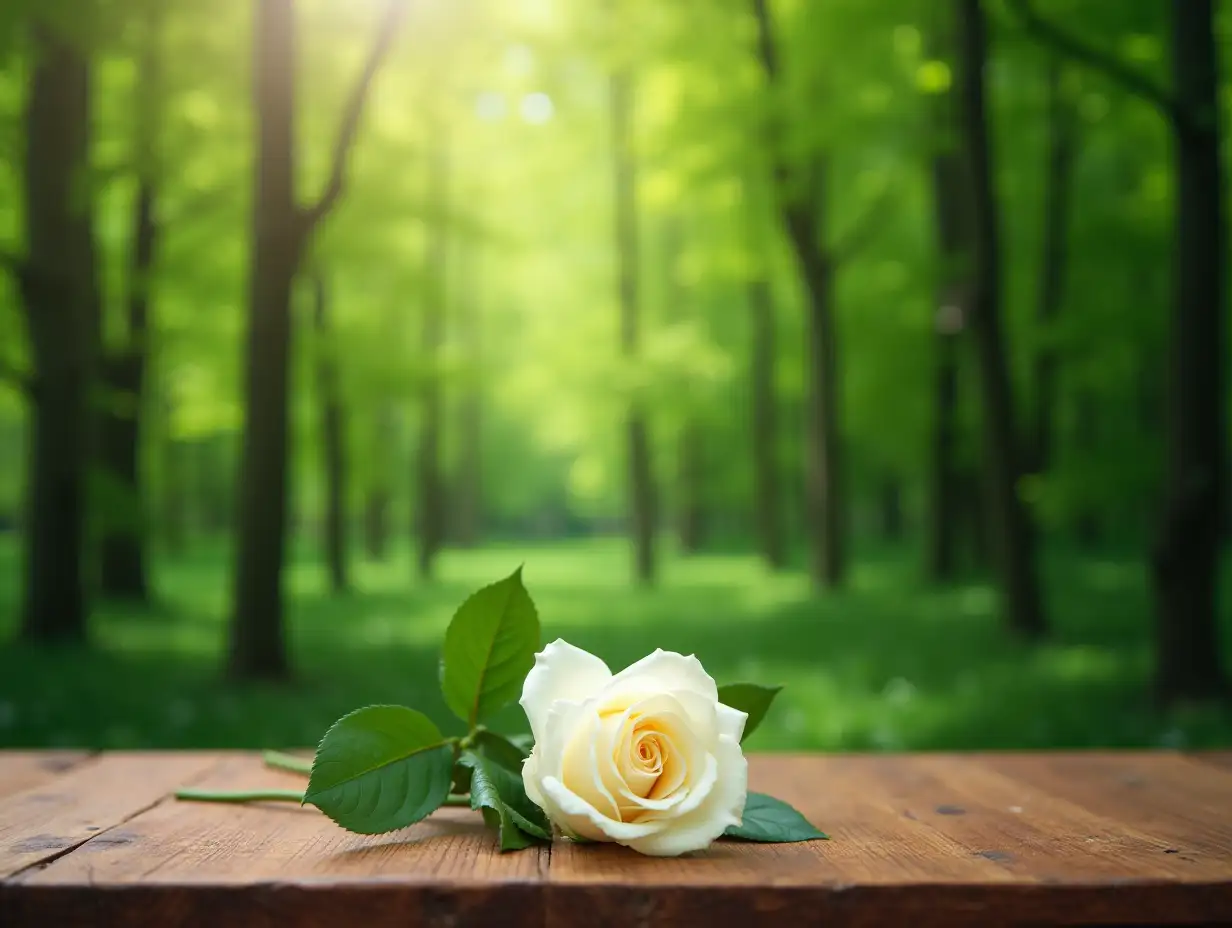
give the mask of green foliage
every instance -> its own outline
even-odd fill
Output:
[[[472,771],[470,794],[471,809],[484,810],[485,821],[490,820],[489,812],[495,816],[499,833],[499,843],[502,851],[517,850],[527,847],[536,840],[551,841],[551,827],[544,814],[526,795],[520,775],[511,772],[499,764],[472,752],[466,752],[460,762]]]
[[[744,729],[742,741],[750,736],[761,723],[775,698],[782,691],[782,686],[766,686],[748,683],[735,683],[719,687],[719,701],[730,707],[747,713],[748,717]]]
[[[483,757],[500,766],[519,775],[524,761],[529,755],[529,750],[505,736],[483,728],[475,734],[475,743]]]
[[[446,632],[441,665],[441,684],[447,704],[456,715],[473,727],[520,695],[523,680],[533,665],[539,642],[539,620],[534,604],[522,584],[520,566],[512,575],[476,592],[458,609]]]
[[[402,706],[368,706],[343,717],[327,731],[317,750],[304,802],[314,805],[345,829],[364,834],[379,834],[399,829],[423,819],[443,803],[449,792],[452,764],[452,748],[434,724],[423,714]]]
[[[829,838],[787,803],[761,793],[749,793],[744,810],[741,825],[729,827],[725,833],[725,837],[754,842],[787,843]]]

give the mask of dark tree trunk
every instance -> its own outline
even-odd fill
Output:
[[[616,243],[619,265],[618,284],[621,315],[621,348],[626,359],[635,359],[639,353],[640,329],[636,163],[631,141],[632,79],[627,73],[616,73],[611,80],[611,114],[615,191]],[[630,403],[626,423],[626,444],[629,497],[629,520],[634,547],[635,577],[642,584],[652,584],[656,576],[656,495],[646,414],[641,402],[635,399]]]
[[[387,556],[390,536],[390,511],[392,503],[389,474],[389,447],[396,443],[393,438],[397,426],[394,410],[387,402],[378,407],[376,441],[372,450],[375,473],[368,487],[364,505],[363,532],[365,552],[371,560],[382,560]]]
[[[420,426],[416,470],[416,511],[417,563],[421,579],[431,579],[434,574],[436,558],[442,546],[446,518],[444,497],[445,489],[441,473],[441,441],[442,405],[439,363],[444,340],[447,285],[448,231],[444,214],[448,200],[449,164],[442,134],[438,132],[437,147],[429,161],[429,196],[434,197],[437,205],[433,226],[428,230],[426,265],[427,276],[431,282],[423,308],[422,333],[422,355],[430,371],[422,386]]]
[[[762,556],[767,565],[774,570],[782,569],[786,563],[781,512],[781,487],[778,460],[778,413],[774,380],[777,354],[777,330],[772,293],[768,279],[760,278],[750,281],[748,295],[751,329],[750,383],[755,493],[755,518]]]
[[[975,287],[971,310],[971,326],[975,343],[983,408],[982,431],[991,538],[1008,626],[1021,635],[1035,638],[1047,632],[1036,575],[1034,530],[1017,492],[1021,468],[1009,375],[1001,327],[1001,292],[998,214],[993,182],[984,77],[987,54],[986,25],[981,0],[957,0],[960,73],[958,95],[967,163],[972,181],[972,215],[975,251]]]
[[[289,673],[284,642],[282,573],[287,518],[288,396],[292,288],[302,249],[302,220],[293,197],[296,156],[294,137],[296,30],[293,0],[258,0],[254,41],[257,126],[253,244],[248,297],[249,316],[246,355],[246,417],[241,454],[235,604],[230,641],[230,672],[240,678],[279,678]]]
[[[145,428],[147,375],[151,332],[150,320],[151,292],[160,230],[156,218],[158,164],[157,141],[161,87],[161,14],[156,3],[151,6],[146,20],[135,105],[137,123],[134,152],[139,184],[133,206],[129,276],[126,298],[126,346],[106,361],[104,371],[110,399],[99,420],[101,465],[123,491],[134,514],[117,525],[109,525],[102,538],[100,556],[100,587],[104,596],[147,603],[149,596],[146,565],[148,525],[145,485],[139,460]]]
[[[1226,680],[1221,666],[1216,603],[1222,515],[1226,502],[1226,384],[1225,377],[1228,244],[1225,189],[1220,154],[1218,55],[1214,35],[1214,0],[1172,0],[1174,86],[1180,111],[1174,116],[1177,174],[1174,294],[1171,331],[1165,503],[1153,554],[1153,574],[1156,609],[1156,695],[1164,705],[1225,694]]]
[[[896,478],[891,477],[883,481],[880,492],[880,528],[883,539],[892,543],[901,542],[905,535],[905,520],[903,507],[901,482]]]
[[[1069,219],[1074,157],[1074,123],[1062,84],[1064,70],[1056,54],[1049,59],[1047,78],[1048,155],[1045,185],[1042,253],[1037,310],[1038,331],[1044,341],[1036,348],[1034,363],[1035,397],[1033,432],[1032,466],[1037,473],[1046,473],[1051,463],[1054,429],[1053,420],[1057,397],[1056,390],[1057,360],[1052,331],[1064,298],[1067,255],[1067,231]]]
[[[81,197],[81,180],[90,162],[90,66],[80,50],[41,22],[33,25],[33,63],[25,119],[25,222],[29,256],[19,275],[34,364],[32,440],[29,455],[21,636],[31,642],[80,641],[86,638],[88,605],[84,582],[86,525],[86,465],[89,455],[89,398],[98,346],[97,304],[91,212]]]
[[[961,515],[956,461],[958,393],[958,355],[957,332],[938,331],[935,339],[934,398],[934,418],[931,453],[926,552],[926,572],[930,581],[941,583],[954,579],[957,564],[956,551]]]
[[[167,553],[180,556],[186,550],[189,531],[188,497],[185,464],[188,448],[186,443],[165,435],[161,450],[162,471],[161,522],[163,540]]]
[[[954,579],[957,567],[957,545],[964,518],[958,460],[960,343],[970,314],[972,252],[969,201],[961,155],[955,140],[959,126],[954,101],[948,93],[937,101],[933,113],[935,137],[931,168],[934,219],[939,270],[934,321],[933,424],[928,496],[928,522],[925,558],[926,575],[931,582],[943,583]],[[951,17],[939,10],[935,34],[930,37],[935,54],[952,61],[954,50],[954,25]]]
[[[373,560],[384,560],[388,553],[389,527],[389,494],[384,487],[370,489],[365,503],[364,516],[364,542],[366,555]]]
[[[826,182],[829,174],[829,157],[824,151],[815,157],[808,183],[794,177],[783,149],[781,125],[773,119],[768,125],[781,218],[799,268],[807,303],[806,358],[808,399],[805,432],[805,519],[813,540],[810,573],[816,585],[835,588],[844,581],[846,562],[844,545],[846,532],[842,438],[839,416],[837,341],[833,302],[835,259],[823,237],[827,214]],[[771,86],[781,84],[778,50],[767,0],[751,0],[757,27],[758,54]]]
[[[230,628],[229,669],[234,677],[278,679],[288,674],[284,637],[282,574],[287,523],[288,398],[292,289],[304,248],[318,224],[331,212],[343,192],[348,158],[371,84],[389,49],[405,9],[403,0],[391,0],[364,69],[345,107],[326,190],[310,208],[298,207],[295,197],[295,150],[296,29],[294,0],[257,0],[253,43],[257,137],[254,184],[253,245],[249,279],[245,395],[246,416],[241,452],[235,606]]]
[[[146,572],[145,541],[147,523],[140,470],[140,450],[142,438],[146,358],[146,348],[133,346],[125,354],[106,360],[104,368],[112,401],[100,421],[100,455],[102,464],[118,488],[122,488],[126,508],[130,510],[117,524],[109,524],[101,540],[100,555],[100,590],[104,597],[146,602],[149,596]]]
[[[331,342],[333,333],[329,315],[327,286],[322,272],[318,270],[313,276],[314,304],[314,323],[318,342],[317,375],[318,400],[320,404],[320,433],[325,480],[324,547],[331,588],[335,594],[345,593],[349,588],[348,562],[347,507],[346,503],[348,482],[346,420],[340,389],[338,370]]]
[[[1074,445],[1081,456],[1088,458],[1096,453],[1098,447],[1099,423],[1095,398],[1088,389],[1083,389],[1076,398],[1076,415]],[[1078,507],[1073,526],[1075,540],[1079,547],[1088,551],[1094,550],[1102,540],[1102,535],[1098,508],[1091,501],[1085,501]]]
[[[845,576],[845,529],[841,437],[838,419],[839,410],[836,336],[833,303],[834,276],[832,262],[823,251],[817,216],[825,207],[810,208],[797,204],[787,208],[785,217],[790,239],[802,274],[808,309],[806,340],[807,371],[809,379],[806,430],[806,503],[808,523],[813,538],[811,572],[814,582],[826,587],[840,586]]]

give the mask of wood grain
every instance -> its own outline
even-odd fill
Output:
[[[1165,863],[1154,866],[1160,871],[1177,872],[1183,879],[1188,867],[1226,875],[1232,867],[1232,818],[1229,814],[1232,773],[1169,753],[1089,753],[1085,754],[989,756],[984,762],[1021,782],[1073,802],[1119,823],[1123,829],[1150,833]]]
[[[180,785],[188,783],[219,762],[217,755],[197,753],[165,754],[154,757],[133,753],[116,753],[88,760],[55,779],[0,799],[0,879],[62,855],[88,841],[94,840],[156,803]]]
[[[1232,769],[1172,752],[1141,753],[815,756],[758,756],[750,759],[750,788],[788,799],[833,839],[785,846],[724,841],[688,859],[651,859],[615,846],[558,843],[552,848],[502,855],[474,812],[444,809],[416,826],[387,836],[352,836],[312,809],[274,803],[243,806],[177,802],[166,797],[178,785],[223,789],[303,787],[303,777],[264,768],[255,754],[115,756],[88,759],[0,803],[0,904],[0,925],[310,926],[496,926],[582,928],[673,926],[836,925],[979,926],[1005,924],[1207,924],[1232,921]],[[0,755],[0,782],[10,775]]]
[[[90,909],[92,925],[125,924],[126,912],[139,911],[154,925],[230,924],[329,925],[542,924],[539,887],[547,869],[547,849],[500,855],[493,833],[485,829],[478,814],[466,809],[446,808],[409,829],[382,836],[360,836],[344,831],[314,808],[285,803],[238,805],[170,801],[153,807],[112,832],[20,879],[10,890],[12,904],[55,923],[80,911],[81,899],[63,891],[89,885],[108,907]],[[257,756],[229,758],[194,785],[201,789],[303,788],[305,778],[264,768]],[[208,889],[211,908],[207,919],[199,910],[200,890]],[[243,920],[245,909],[261,912],[256,922]],[[219,923],[218,912],[233,913]]]
[[[1201,751],[1199,752],[1193,752],[1186,755],[1189,759],[1204,763],[1211,764],[1224,769],[1232,770],[1232,751]]]
[[[0,799],[10,795],[47,782],[86,760],[90,754],[85,751],[20,751],[6,750],[0,752]]]
[[[549,926],[565,928],[573,911],[591,912],[588,928],[634,924],[748,925],[770,918],[785,923],[972,925],[1028,922],[1078,924],[1202,923],[1232,915],[1232,844],[1220,859],[1172,860],[1166,839],[1127,827],[1003,775],[972,756],[764,757],[751,759],[750,788],[788,799],[834,840],[793,845],[751,846],[722,842],[695,858],[656,862],[620,849],[558,844],[552,854]],[[1232,817],[1232,782],[1228,783],[1226,818]]]

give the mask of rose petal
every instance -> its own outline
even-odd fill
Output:
[[[666,810],[682,801],[685,794],[677,791],[686,778],[690,755],[697,754],[694,738],[679,702],[674,695],[661,694],[636,702],[619,716],[603,716],[602,724],[608,747],[605,753],[600,747],[600,772],[608,789],[615,797],[623,816],[636,815],[638,821],[645,820],[648,812]],[[664,769],[644,796],[637,788],[642,772],[630,773],[633,730],[638,726],[649,726],[644,730],[656,732],[665,743]]]
[[[673,811],[673,816],[682,817],[687,815],[702,804],[709,796],[720,775],[719,765],[714,755],[708,753],[700,764],[694,766],[687,781],[688,795]]]
[[[664,822],[626,823],[613,820],[603,815],[584,799],[570,790],[559,780],[553,777],[545,777],[541,782],[545,798],[549,804],[548,817],[558,821],[563,821],[580,835],[598,841],[614,841],[622,844],[652,835],[664,826]]]
[[[718,730],[721,734],[726,735],[739,743],[742,739],[746,723],[749,715],[744,712],[719,703],[717,709]]]
[[[572,729],[572,736],[564,752],[559,779],[571,792],[583,799],[607,818],[619,821],[622,817],[616,800],[605,786],[600,775],[596,742],[603,734],[600,715],[587,703],[586,710],[576,715]]]
[[[558,638],[535,656],[535,663],[525,679],[520,703],[526,714],[536,743],[542,740],[547,729],[547,717],[553,703],[562,700],[580,703],[596,693],[612,678],[610,670],[601,659]]]
[[[522,772],[523,785],[528,798],[537,806],[542,809],[544,808],[544,799],[538,785],[539,774],[537,749],[532,749],[531,754],[523,761]]]
[[[628,841],[628,846],[641,853],[653,856],[674,856],[705,848],[729,827],[740,823],[747,796],[747,764],[738,742],[723,735],[716,746],[715,764],[719,774],[705,801],[688,813],[664,823],[664,827],[652,834]]]
[[[605,703],[611,696],[628,694],[647,695],[683,691],[696,693],[712,702],[718,702],[717,684],[706,672],[695,655],[684,656],[676,652],[658,650],[626,668],[611,678],[604,689]]]

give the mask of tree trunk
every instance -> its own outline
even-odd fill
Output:
[[[1048,111],[1048,156],[1046,173],[1042,255],[1037,312],[1038,332],[1043,341],[1036,349],[1034,362],[1035,396],[1033,432],[1032,466],[1037,473],[1046,473],[1051,463],[1054,427],[1053,418],[1056,402],[1056,352],[1052,345],[1053,329],[1063,301],[1067,258],[1067,231],[1069,219],[1074,156],[1074,124],[1062,85],[1064,72],[1058,56],[1054,53],[1049,60],[1047,77]]]
[[[254,41],[255,95],[257,130],[253,248],[249,282],[245,420],[241,453],[235,601],[230,633],[230,672],[238,678],[281,678],[289,672],[284,641],[282,572],[287,519],[288,395],[292,288],[302,245],[302,220],[294,200],[295,147],[294,130],[296,51],[294,0],[257,0]]]
[[[905,533],[905,521],[903,507],[901,482],[896,478],[891,476],[882,482],[880,497],[880,527],[883,540],[892,543],[898,543],[903,540]]]
[[[442,402],[439,364],[444,339],[447,287],[448,231],[444,214],[448,203],[449,165],[443,133],[437,132],[437,146],[429,160],[429,195],[435,198],[437,206],[432,226],[428,231],[426,262],[428,278],[431,282],[423,308],[422,351],[429,372],[423,383],[417,465],[416,531],[418,548],[417,564],[420,577],[427,580],[433,578],[436,558],[442,545],[445,523],[444,486],[441,474],[441,438]]]
[[[1168,433],[1164,507],[1153,554],[1156,638],[1156,695],[1163,705],[1225,694],[1226,680],[1221,666],[1216,603],[1222,515],[1226,501],[1226,385],[1223,367],[1226,354],[1226,267],[1228,243],[1225,188],[1220,159],[1219,84],[1213,0],[1172,0],[1174,87],[1181,111],[1174,120],[1177,173],[1174,297],[1171,327]]]
[[[632,117],[632,78],[624,72],[612,75],[611,84],[611,110],[615,192],[616,238],[619,266],[618,282],[621,316],[621,349],[627,361],[634,362],[639,354],[640,328],[636,162],[631,143],[630,125]],[[648,426],[642,402],[635,398],[630,403],[626,423],[626,442],[629,489],[629,520],[634,547],[635,577],[641,584],[653,584],[656,576],[656,502]]]
[[[395,438],[397,427],[395,411],[389,403],[380,403],[376,410],[377,420],[376,440],[371,452],[375,475],[370,476],[364,506],[363,532],[365,552],[370,559],[379,561],[387,557],[390,537],[390,510],[392,503],[392,495],[389,468],[389,446],[398,444]]]
[[[809,526],[813,536],[811,574],[816,583],[827,588],[841,585],[845,575],[845,522],[839,410],[836,336],[833,303],[834,276],[832,263],[820,239],[818,213],[824,213],[824,206],[818,205],[815,211],[801,203],[786,208],[786,225],[801,272],[807,299],[806,361],[809,380],[806,431],[806,503]],[[826,175],[823,158],[820,176]]]
[[[158,165],[157,138],[162,89],[160,52],[162,15],[156,2],[147,10],[136,96],[136,128],[133,151],[139,184],[133,206],[129,276],[126,298],[126,346],[106,362],[105,375],[111,400],[101,414],[100,431],[101,464],[128,498],[135,516],[108,526],[101,541],[100,583],[103,596],[147,602],[149,598],[146,564],[148,525],[145,485],[140,464],[147,403],[147,372],[150,354],[150,306],[159,230],[156,217]]]
[[[31,642],[78,641],[86,639],[88,606],[84,582],[86,523],[86,464],[89,454],[89,397],[98,345],[97,307],[92,220],[88,197],[83,205],[80,182],[90,162],[90,67],[80,49],[39,21],[32,27],[33,61],[25,119],[25,220],[29,257],[21,275],[21,291],[34,362],[32,439],[29,454],[21,638]]]
[[[953,100],[948,95],[938,100],[933,112],[936,140],[931,166],[934,220],[940,269],[934,320],[934,364],[933,383],[934,411],[928,497],[928,521],[925,568],[928,579],[939,584],[952,580],[956,574],[958,531],[964,520],[957,455],[958,433],[960,344],[970,313],[972,251],[969,203],[961,153],[952,141],[959,127]],[[938,25],[932,38],[934,53],[950,61],[953,57],[953,22],[940,11],[944,21]]]
[[[755,487],[755,518],[763,561],[773,570],[781,570],[786,563],[781,512],[781,488],[778,461],[778,413],[774,380],[777,354],[777,330],[772,293],[768,278],[760,277],[750,282],[748,293],[751,329],[750,390],[752,401],[752,445]]]
[[[957,564],[956,547],[961,519],[961,508],[959,504],[957,466],[955,461],[958,405],[958,333],[939,330],[935,338],[934,399],[934,417],[930,469],[928,531],[926,546],[926,574],[932,582],[943,583],[954,579]]]
[[[1017,493],[1021,468],[1009,375],[1001,327],[1001,295],[998,206],[994,191],[987,117],[984,76],[987,54],[986,25],[981,0],[957,0],[960,71],[958,91],[967,166],[970,170],[975,254],[975,288],[971,311],[983,408],[983,451],[992,543],[1004,604],[1004,613],[1011,629],[1024,636],[1037,637],[1045,633],[1046,625],[1039,595],[1033,527]]]
[[[337,365],[331,342],[333,332],[329,317],[328,295],[323,273],[319,269],[313,276],[314,302],[314,322],[318,341],[317,374],[318,400],[320,404],[320,433],[325,483],[324,547],[331,588],[336,595],[349,590],[346,498],[349,473],[346,454],[347,440],[345,414],[340,389]]]

